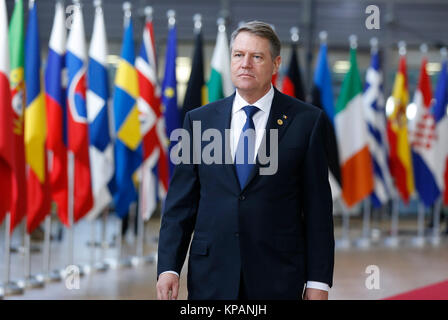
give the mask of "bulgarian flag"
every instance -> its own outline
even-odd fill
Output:
[[[12,142],[13,140],[13,117],[11,105],[11,99],[9,77],[10,70],[8,37],[7,14],[5,0],[0,0],[0,195],[0,225],[4,218],[11,208],[11,200],[12,196],[11,187],[13,172],[14,151]]]
[[[414,191],[414,183],[413,170],[410,147],[408,137],[406,110],[409,100],[406,65],[406,58],[404,54],[400,56],[399,69],[395,79],[392,96],[388,101],[386,105],[387,121],[387,134],[389,142],[389,146],[390,150],[389,159],[390,170],[400,197],[405,203],[409,202],[410,197]]]
[[[207,85],[208,89],[208,97],[210,103],[228,96],[232,94],[234,90],[230,75],[230,64],[229,45],[224,25],[220,24],[219,29],[211,63],[211,74]]]
[[[350,68],[344,79],[340,95],[336,105],[335,124],[338,140],[342,181],[342,196],[347,206],[351,207],[370,195],[373,190],[373,171],[371,157],[369,151],[367,129],[363,115],[362,84],[357,65],[356,50],[353,45],[350,51]]]

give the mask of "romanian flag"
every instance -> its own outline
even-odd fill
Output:
[[[10,24],[9,35],[11,71],[10,75],[14,130],[14,177],[12,187],[13,194],[11,210],[11,233],[26,215],[27,203],[25,159],[24,132],[25,83],[24,74],[24,15],[23,0],[16,1]]]
[[[35,228],[39,225],[50,211],[50,207],[51,203],[47,169],[47,155],[45,146],[47,134],[45,98],[44,92],[41,86],[41,62],[39,42],[39,33],[36,3],[31,2],[28,18],[28,23],[25,44],[25,80],[26,85],[25,138],[26,162],[29,167],[27,179],[28,193],[27,232],[32,233]]]
[[[139,95],[138,75],[134,66],[135,58],[133,35],[133,26],[131,18],[126,21],[121,57],[116,74],[115,81],[115,89],[113,103],[116,136],[115,155],[115,164],[116,170],[115,181],[117,190],[114,196],[115,209],[120,218],[124,218],[128,213],[130,204],[137,199],[136,173],[142,162],[142,137],[139,119],[139,113],[137,103]]]
[[[13,137],[13,117],[11,105],[11,96],[9,78],[10,65],[9,56],[7,17],[6,5],[4,0],[0,0],[0,191],[1,195],[0,200],[0,225],[5,216],[11,210],[11,197],[12,199],[11,185],[13,177],[13,164],[14,160]]]
[[[367,127],[363,115],[362,85],[357,65],[356,52],[356,48],[351,48],[350,53],[350,67],[349,71],[345,77],[342,85],[341,92],[336,105],[335,123],[339,146],[342,178],[342,196],[347,206],[351,207],[370,195],[373,190],[373,171],[371,158],[368,145]]]
[[[52,198],[57,205],[57,211],[60,221],[64,224],[68,226],[68,190],[67,167],[67,122],[66,99],[66,89],[62,78],[65,67],[66,39],[65,17],[64,8],[61,2],[56,2],[55,16],[52,30],[50,38],[49,49],[45,74],[45,83],[48,132],[52,133],[47,136],[47,146],[50,157],[49,175],[52,195]]]
[[[403,54],[400,59],[398,72],[395,78],[393,93],[386,106],[387,120],[387,134],[390,148],[389,161],[390,170],[400,197],[405,203],[409,202],[411,196],[414,191],[414,181],[410,147],[408,137],[406,110],[409,100],[406,64],[406,58]]]

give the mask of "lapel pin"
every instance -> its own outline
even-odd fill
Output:
[[[283,117],[286,121],[287,117],[286,114],[285,116],[284,114]]]
[[[278,125],[283,125],[283,121],[280,119],[277,120]]]

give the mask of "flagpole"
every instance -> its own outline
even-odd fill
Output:
[[[359,238],[357,242],[357,246],[361,248],[369,248],[371,244],[370,233],[370,223],[371,211],[372,209],[370,196],[364,200],[363,207],[363,222],[362,234],[361,238]]]
[[[436,246],[440,245],[441,240],[440,237],[440,216],[442,204],[442,199],[440,196],[436,201],[435,205],[433,209],[433,224],[432,237],[431,241],[432,245]]]
[[[418,204],[418,208],[417,229],[417,235],[412,240],[412,244],[417,247],[423,247],[425,243],[424,232],[424,223],[425,211],[425,207],[421,200],[421,198]]]
[[[342,234],[341,239],[339,239],[336,243],[337,248],[342,249],[346,249],[350,247],[349,225],[349,212],[342,198],[338,198],[342,209]]]
[[[4,293],[0,292],[0,296],[2,295],[6,296],[15,295],[22,295],[24,292],[24,288],[17,283],[10,280],[10,239],[11,235],[10,231],[11,223],[11,216],[10,212],[7,212],[5,220],[5,244],[4,253],[5,257],[4,261],[4,268],[5,270],[3,287],[0,287],[0,291]]]

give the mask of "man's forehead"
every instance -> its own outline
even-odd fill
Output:
[[[232,46],[232,51],[248,51],[246,50],[262,52],[269,50],[269,40],[265,38],[256,35],[248,32],[240,32],[236,37]]]

